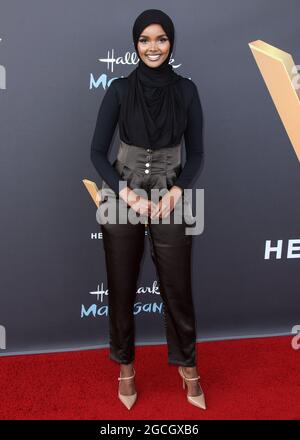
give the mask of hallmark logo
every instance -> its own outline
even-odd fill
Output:
[[[140,301],[134,303],[133,311],[134,315],[144,313],[163,314],[163,303],[160,299],[156,302],[156,298],[160,298],[160,294],[158,282],[157,280],[154,280],[151,286],[141,286],[137,289],[136,294],[141,295],[153,295],[153,297],[149,299],[147,303]],[[97,290],[88,292],[96,298],[97,303],[87,305],[83,304],[81,306],[81,311],[80,316],[81,318],[102,316],[107,317],[109,316],[108,296],[109,294],[109,290],[104,288],[104,284],[102,281],[101,288],[98,284]],[[154,298],[154,301],[151,299]]]
[[[113,73],[115,66],[138,65],[139,59],[135,51],[133,52],[127,51],[124,56],[116,57],[114,49],[107,51],[107,57],[99,58],[98,61],[106,64],[105,70]],[[107,73],[102,73],[96,78],[91,72],[90,76],[90,80],[89,89],[98,88],[101,84],[104,90],[109,86],[112,80],[117,79],[112,77],[109,81]],[[176,69],[182,65],[180,64],[176,65],[173,65],[173,68]],[[174,60],[171,56],[169,64],[173,64]]]

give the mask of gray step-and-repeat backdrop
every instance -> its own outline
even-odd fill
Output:
[[[204,232],[194,237],[193,260],[193,284],[199,340],[237,338],[291,333],[294,326],[300,323],[299,267],[300,247],[300,158],[298,141],[300,122],[298,90],[285,66],[300,63],[299,22],[300,4],[297,0],[287,2],[276,0],[219,0],[156,2],[111,0],[23,2],[12,0],[1,2],[0,24],[1,190],[1,236],[0,355],[35,353],[85,348],[108,347],[108,300],[103,243],[96,217],[96,207],[85,181],[101,186],[101,179],[90,160],[90,146],[100,103],[111,80],[129,74],[137,63],[131,35],[134,18],[146,8],[160,8],[171,16],[176,26],[176,41],[171,62],[177,72],[191,79],[197,84],[204,112],[204,137],[205,163],[195,187],[204,190]],[[145,233],[145,250],[135,304],[136,344],[166,343],[162,307],[148,239]],[[119,140],[117,129],[112,141],[109,159],[114,160]]]

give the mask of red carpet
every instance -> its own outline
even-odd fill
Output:
[[[203,419],[300,419],[300,395],[299,350],[294,350],[291,345],[292,335],[276,337],[204,342],[198,344],[198,366],[207,405],[206,411],[193,406],[186,401],[185,393],[176,366],[167,365],[167,349],[165,345],[153,346],[136,346],[136,358],[135,363],[138,400],[130,411],[126,409],[117,397],[119,365],[108,359],[108,349],[87,350],[75,352],[11,356],[1,358],[1,371],[0,380],[1,390],[0,419],[142,419],[146,420]]]

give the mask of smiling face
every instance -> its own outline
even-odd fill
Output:
[[[170,48],[170,43],[169,39],[164,30],[160,24],[151,24],[144,29],[140,35],[138,41],[137,47],[139,56],[146,65],[150,67],[157,67],[163,63],[168,57]]]

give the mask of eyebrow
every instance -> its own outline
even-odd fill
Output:
[[[157,38],[159,38],[163,36],[168,36],[165,34],[160,34],[162,35],[158,35]],[[148,36],[144,35],[140,35],[140,39],[141,37],[146,38],[150,38]]]

